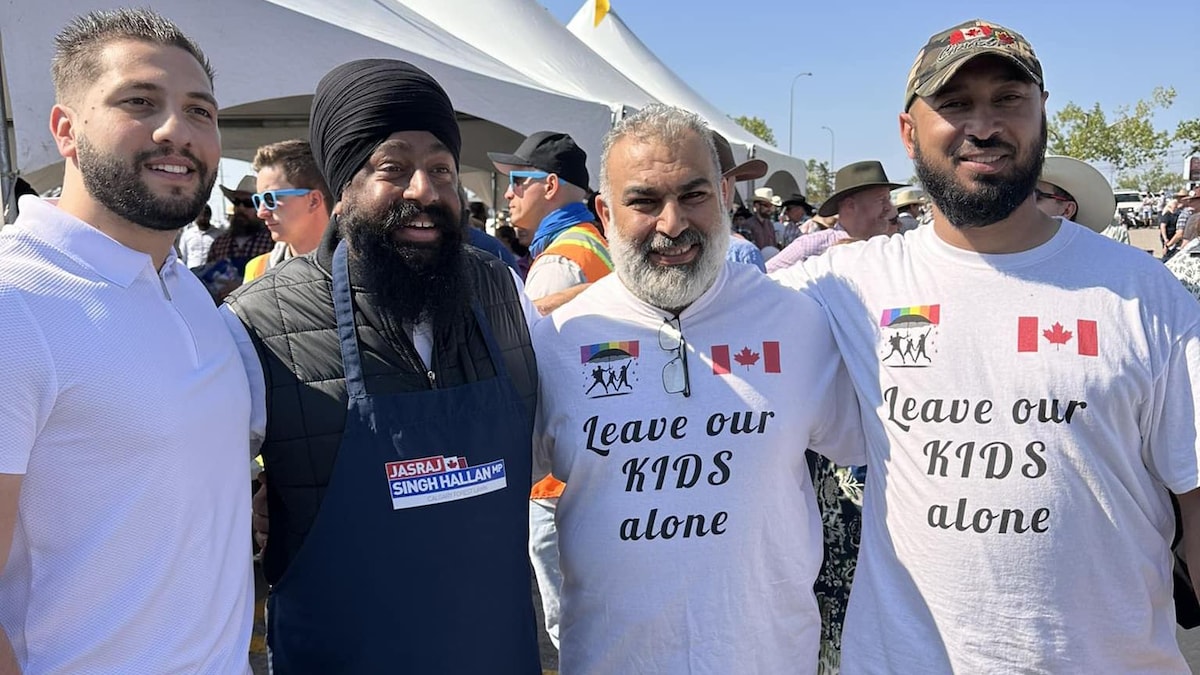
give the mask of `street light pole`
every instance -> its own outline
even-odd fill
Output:
[[[800,77],[811,76],[814,74],[810,72],[803,72],[796,75],[791,82],[789,100],[789,137],[788,154],[792,156],[793,140],[794,99],[794,91],[796,83]]]
[[[829,132],[831,137],[831,143],[830,164],[829,169],[831,172],[836,170],[834,157],[835,155],[835,137],[834,132],[829,126],[822,126],[821,128]]]

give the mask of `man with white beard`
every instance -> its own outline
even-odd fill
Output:
[[[545,374],[541,379],[534,455],[567,484],[558,512],[562,572],[561,666],[570,673],[656,672],[813,673],[816,669],[820,618],[812,588],[821,560],[821,530],[804,452],[810,447],[845,465],[863,462],[859,408],[822,309],[805,296],[787,291],[748,266],[726,262],[728,198],[709,130],[696,114],[656,104],[622,121],[604,140],[598,210],[608,235],[616,274],[604,278],[534,328],[534,344]]]

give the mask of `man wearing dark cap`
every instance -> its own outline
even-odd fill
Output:
[[[270,585],[268,640],[275,672],[540,673],[526,549],[532,418],[537,376],[526,320],[534,315],[510,270],[498,259],[463,245],[459,172],[460,135],[451,101],[430,75],[405,62],[372,58],[338,66],[319,82],[311,108],[311,149],[335,201],[332,222],[316,252],[290,259],[242,289],[227,304],[256,395],[251,436],[259,436],[268,484],[269,532],[262,568]]]
[[[803,226],[816,212],[816,208],[811,205],[803,194],[796,193],[782,202],[783,216],[785,222],[780,241],[781,246],[785,247],[789,245],[804,233]]]
[[[567,133],[540,131],[527,137],[513,153],[488,152],[498,172],[510,178],[505,196],[509,203],[510,218],[521,243],[528,246],[532,261],[525,280],[526,295],[536,301],[598,280],[613,271],[606,240],[586,204],[589,180],[586,154]],[[548,474],[535,484],[531,493],[530,516],[530,554],[540,591],[547,632],[553,644],[558,645],[559,589],[561,585],[554,514],[564,485]]]
[[[588,192],[587,155],[567,133],[540,131],[530,136],[512,153],[489,152],[489,156],[498,171],[510,180],[505,196],[509,203],[510,218],[521,242],[529,247],[533,261],[526,278],[526,293],[535,300],[583,283],[593,283],[612,271],[612,264],[606,241],[585,202]]]
[[[1196,302],[1157,260],[1066,218],[1054,218],[1038,209],[1036,192],[1047,140],[1043,70],[1029,43],[1013,29],[975,19],[934,35],[917,55],[899,118],[901,137],[933,206],[933,224],[905,234],[837,248],[779,274],[780,280],[815,296],[826,309],[860,398],[877,411],[864,416],[868,443],[861,551],[843,636],[842,672],[1003,673],[1188,673],[1176,639],[1171,548],[1177,525],[1170,494],[1177,495],[1186,558],[1200,561],[1200,437],[1197,432],[1200,332]]]
[[[799,237],[767,263],[768,272],[780,271],[814,256],[820,255],[837,242],[847,239],[867,239],[888,232],[889,221],[898,214],[890,199],[890,190],[903,186],[889,181],[880,162],[876,161],[854,162],[838,170],[835,176],[835,191],[821,205],[817,212],[819,216],[827,217],[838,214],[838,224],[832,228]]]

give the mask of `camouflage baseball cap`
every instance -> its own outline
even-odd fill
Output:
[[[965,22],[932,36],[918,54],[908,78],[904,108],[906,112],[918,96],[929,96],[941,89],[954,75],[958,69],[976,56],[994,54],[1008,58],[1026,73],[1039,87],[1043,85],[1043,71],[1032,47],[1024,37],[1012,30],[993,23],[977,19]]]

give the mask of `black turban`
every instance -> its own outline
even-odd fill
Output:
[[[365,59],[350,62],[335,68],[322,78],[316,89],[311,110],[310,139],[313,156],[335,198],[340,201],[343,190],[379,144],[392,134],[403,131],[428,131],[449,149],[458,164],[461,145],[460,133],[451,101],[443,89],[429,74],[406,62],[389,59]]]

